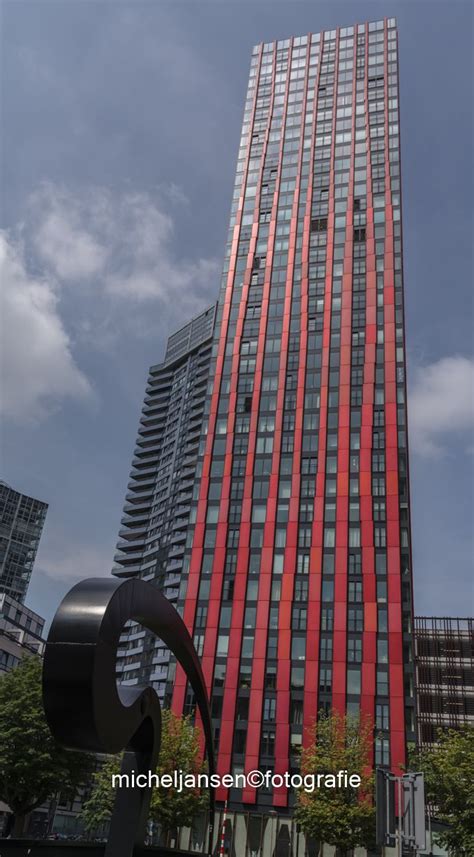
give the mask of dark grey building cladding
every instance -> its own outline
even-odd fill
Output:
[[[172,603],[176,603],[179,591],[192,495],[207,387],[216,309],[213,305],[169,337],[164,361],[150,368],[120,529],[113,573],[120,577],[135,577],[154,582]],[[125,630],[118,654],[118,670],[121,681],[131,684],[146,682],[152,684],[159,694],[163,696],[168,669],[168,651],[150,633],[134,623]]]

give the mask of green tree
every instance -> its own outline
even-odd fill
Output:
[[[374,778],[371,768],[371,754],[373,743],[373,731],[370,721],[362,722],[357,718],[339,715],[336,711],[321,715],[311,731],[309,744],[301,753],[301,775],[337,775],[337,771],[347,771],[349,775],[359,775],[361,785],[357,788],[343,786],[332,788],[320,787],[311,792],[298,790],[295,816],[304,833],[320,843],[335,845],[340,855],[345,855],[348,850],[358,846],[373,847],[375,835],[375,811],[373,801]]]
[[[86,783],[92,770],[92,757],[87,754],[64,750],[52,737],[44,713],[42,701],[42,666],[40,658],[33,656],[23,658],[15,668],[0,677],[0,797],[11,809],[15,817],[13,829],[13,836],[23,836],[27,815],[59,791],[66,798],[73,797],[79,787]]]
[[[160,754],[156,772],[161,776],[165,774],[172,775],[174,771],[181,771],[185,774],[197,775],[207,770],[201,759],[199,736],[199,731],[191,722],[189,717],[179,717],[169,710],[164,710],[162,714],[162,730]],[[181,790],[160,787],[153,790],[151,805],[151,816],[167,834],[183,826],[190,826],[195,816],[207,807],[208,795],[203,789],[186,787]]]
[[[162,710],[162,729],[160,753],[156,772],[160,777],[164,774],[172,775],[174,771],[197,775],[206,770],[200,756],[199,730],[193,726],[189,717],[179,717],[169,710]],[[150,808],[150,818],[159,824],[167,842],[172,831],[184,826],[190,826],[195,816],[207,806],[207,793],[201,789],[184,787],[181,792],[173,787],[165,788],[161,786],[153,789]],[[93,787],[90,797],[83,805],[81,816],[88,830],[94,829],[104,822],[110,819],[115,797],[115,791],[112,786],[112,775],[120,772],[120,756],[112,756],[93,777]]]
[[[85,828],[89,831],[96,830],[109,821],[112,813],[116,791],[112,787],[112,776],[120,773],[121,755],[113,755],[107,757],[93,774],[92,779],[92,786],[89,795],[82,805],[80,816],[84,823]]]
[[[435,807],[434,816],[448,827],[445,831],[433,834],[436,841],[454,857],[471,857],[474,853],[474,727],[466,726],[458,730],[446,730],[439,733],[438,740],[435,746],[410,754],[410,768],[424,772],[425,778],[425,790],[427,802]]]

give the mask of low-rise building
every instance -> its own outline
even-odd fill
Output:
[[[5,672],[16,666],[25,654],[33,654],[42,655],[44,648],[43,635],[45,620],[32,610],[6,593],[0,593],[0,672]]]
[[[474,619],[451,617],[415,617],[415,645],[418,722],[418,741],[423,747],[434,743],[440,729],[459,728],[467,724],[474,725]]]

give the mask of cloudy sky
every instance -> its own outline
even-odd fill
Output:
[[[3,0],[3,145],[0,251],[2,270],[2,475],[12,486],[49,502],[50,509],[28,597],[29,605],[50,619],[62,595],[80,578],[110,573],[148,366],[161,360],[167,335],[215,298],[224,246],[251,48],[255,43],[396,14],[400,33],[406,306],[407,316],[414,566],[417,613],[442,615],[472,613],[474,413],[472,214],[472,3],[468,0],[390,0],[338,2],[286,0],[177,0],[173,2]]]

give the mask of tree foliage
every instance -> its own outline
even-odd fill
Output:
[[[301,752],[301,775],[335,774],[340,770],[360,776],[360,787],[317,788],[312,792],[298,791],[295,816],[305,834],[318,841],[336,846],[341,854],[357,846],[373,847],[375,834],[375,811],[373,803],[374,778],[371,768],[371,752],[373,740],[372,726],[348,715],[343,716],[334,711],[321,716],[312,729],[310,744]]]
[[[24,829],[25,817],[49,798],[59,792],[66,798],[72,798],[80,786],[86,783],[92,768],[92,756],[65,750],[53,739],[45,717],[42,701],[42,664],[38,656],[24,657],[15,668],[0,677],[0,797],[11,809],[15,816],[14,835],[21,835]]]
[[[112,787],[112,776],[120,773],[121,755],[112,755],[105,759],[92,776],[92,787],[88,797],[82,805],[80,816],[84,823],[86,830],[95,831],[110,820],[113,808],[115,796],[115,791]]]
[[[160,754],[157,769],[158,775],[168,774],[172,775],[175,770],[194,775],[204,772],[205,768],[201,759],[198,729],[192,725],[189,717],[178,717],[166,709],[162,714],[162,730]],[[180,792],[172,788],[160,787],[153,791],[151,806],[151,817],[167,831],[184,826],[190,826],[194,817],[207,806],[208,797],[207,792],[197,788],[185,788]]]
[[[426,801],[436,807],[434,815],[437,819],[448,826],[445,831],[433,833],[436,841],[455,857],[471,857],[474,853],[474,728],[469,725],[458,730],[448,730],[440,732],[438,742],[432,747],[411,754],[409,767],[424,772]]]
[[[160,753],[156,772],[160,777],[164,774],[173,775],[174,771],[197,775],[205,770],[200,753],[199,730],[193,726],[189,717],[179,717],[169,710],[163,710],[162,715],[162,729]],[[195,816],[207,806],[207,795],[202,789],[185,787],[180,791],[174,787],[166,788],[160,786],[153,789],[150,808],[150,818],[158,823],[165,834],[182,826],[190,826]],[[81,815],[87,829],[92,830],[110,819],[115,797],[115,790],[112,786],[112,775],[120,772],[120,756],[112,756],[93,777],[93,788],[89,799],[84,803]]]

